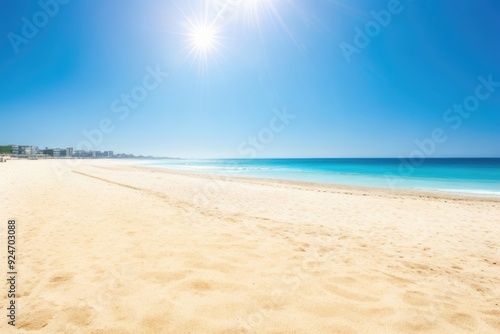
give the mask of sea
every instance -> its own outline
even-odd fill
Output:
[[[150,166],[200,173],[218,174],[228,176],[288,180],[352,186],[360,186],[381,188],[421,190],[462,194],[500,197],[500,158],[430,158],[418,160],[386,158],[354,159],[320,158],[312,159],[172,159],[149,161],[144,163]]]

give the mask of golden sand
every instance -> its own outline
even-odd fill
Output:
[[[0,164],[0,194],[1,268],[7,268],[6,234],[8,218],[17,220],[18,290],[17,328],[13,330],[3,314],[0,323],[0,333],[500,333],[500,200],[345,188],[290,182],[194,175],[144,167],[115,161],[79,161],[74,166],[62,161],[11,161]],[[7,295],[2,292],[1,307],[6,315]]]

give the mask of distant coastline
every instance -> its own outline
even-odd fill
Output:
[[[74,150],[71,146],[64,149],[58,148],[49,148],[41,149],[37,146],[29,145],[4,145],[0,147],[0,156],[13,158],[14,159],[27,159],[31,160],[44,159],[118,159],[146,159],[150,160],[161,159],[177,159],[175,158],[167,157],[149,156],[129,154],[120,153],[116,154],[112,151]]]

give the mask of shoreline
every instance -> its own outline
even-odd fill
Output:
[[[379,192],[385,194],[390,193],[400,195],[410,195],[427,197],[457,199],[462,198],[481,199],[485,200],[500,201],[500,192],[492,194],[487,190],[465,190],[443,189],[417,188],[381,186],[369,186],[313,181],[308,181],[280,178],[249,176],[250,175],[242,176],[229,175],[229,173],[203,172],[149,165],[144,163],[146,161],[156,161],[149,159],[124,159],[102,158],[98,159],[82,158],[56,158],[36,159],[10,158],[11,161],[23,161],[46,160],[58,162],[75,161],[79,163],[83,161],[105,161],[125,165],[164,170],[169,172],[204,177],[208,177],[212,176],[224,179],[254,180],[262,182],[270,181],[310,186],[319,186],[342,190]],[[470,159],[468,158],[433,158],[436,159]],[[479,159],[489,159],[498,160],[498,158],[476,158]],[[358,159],[365,160],[365,158],[356,158]],[[231,159],[221,159],[224,160],[233,160]],[[179,158],[174,160],[183,160]],[[268,159],[272,161],[277,159]]]
[[[163,170],[169,173],[211,179],[219,179],[228,180],[233,179],[243,181],[273,182],[279,184],[294,184],[298,186],[305,186],[325,188],[332,190],[343,191],[352,191],[378,193],[382,195],[398,195],[442,199],[475,199],[496,202],[500,202],[500,193],[498,196],[463,192],[458,192],[442,190],[415,189],[411,188],[400,188],[380,187],[362,186],[315,182],[287,179],[263,178],[248,176],[243,176],[225,175],[217,173],[201,172],[190,171],[165,167],[159,167],[137,163],[138,164],[131,164],[121,160],[118,164],[122,164],[150,170]]]

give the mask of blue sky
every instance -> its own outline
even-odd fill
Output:
[[[224,15],[215,19],[221,8],[214,5],[215,1],[187,0],[178,1],[142,0],[74,0],[54,6],[54,0],[30,1],[2,0],[0,9],[0,144],[25,144],[53,147],[75,147],[131,153],[183,157],[389,157],[408,156],[420,147],[415,142],[431,140],[434,129],[442,129],[447,139],[426,155],[434,157],[465,156],[500,157],[500,2],[493,0],[470,1],[394,0],[390,1],[366,0],[254,0],[225,9]],[[205,22],[216,33],[204,44],[193,44],[191,32]],[[123,95],[134,92],[142,99],[131,107],[122,102]],[[466,101],[472,111],[461,114],[449,109]],[[158,69],[164,74],[158,82],[146,77]],[[284,121],[275,118],[277,111],[295,115]],[[346,58],[346,45],[356,48],[356,52]],[[481,76],[490,83],[486,88],[477,78]],[[372,11],[386,20],[377,22]],[[39,30],[35,33],[26,27],[27,23]],[[474,97],[478,88],[484,99]],[[371,35],[357,36],[360,31]],[[85,130],[93,139],[86,138]]]

